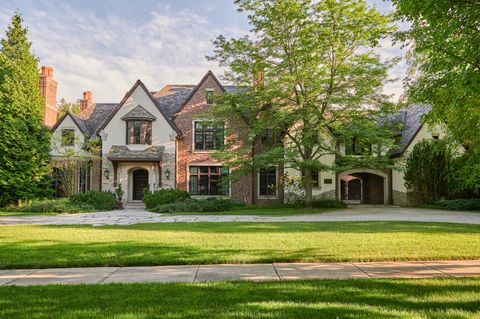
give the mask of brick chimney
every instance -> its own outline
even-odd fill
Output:
[[[57,82],[53,78],[53,68],[48,66],[42,66],[40,75],[39,80],[39,85],[40,93],[43,98],[45,103],[45,107],[43,117],[43,121],[44,125],[48,127],[52,127],[56,123],[57,119],[57,114],[58,110],[56,105],[57,87]]]
[[[85,119],[89,118],[89,117],[93,111],[94,107],[93,99],[91,91],[87,91],[83,92],[83,97],[84,98],[79,100],[80,108],[80,113],[81,117]]]

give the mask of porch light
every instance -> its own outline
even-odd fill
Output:
[[[165,176],[168,181],[170,178],[171,173],[169,169],[167,168],[165,172]]]
[[[107,169],[105,169],[103,173],[105,178],[108,179],[109,179],[109,170]]]

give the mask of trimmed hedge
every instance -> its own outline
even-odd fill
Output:
[[[314,199],[312,202],[312,206],[315,208],[346,208],[347,206],[344,202],[336,200],[330,199]]]
[[[81,207],[89,206],[94,208],[96,210],[112,210],[116,208],[117,201],[115,193],[109,192],[103,192],[92,190],[85,193],[81,193],[73,195],[68,200],[74,205]]]
[[[154,212],[161,213],[189,212],[218,212],[230,210],[236,208],[245,206],[245,204],[233,201],[229,199],[209,198],[200,200],[198,199],[187,199],[183,201],[178,201],[173,203],[167,204],[159,205],[153,209]]]
[[[184,201],[190,197],[189,193],[185,190],[171,189],[163,189],[153,192],[149,192],[144,195],[143,201],[145,204],[147,209],[153,209],[159,206],[167,204],[172,204],[172,203]]]
[[[456,199],[452,200],[442,199],[434,202],[434,207],[435,207],[452,210],[466,211],[469,210],[480,210],[480,199]]]

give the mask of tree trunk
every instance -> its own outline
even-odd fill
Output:
[[[308,209],[312,208],[312,187],[311,172],[310,168],[306,168],[305,170],[304,179],[305,187],[304,185],[305,191],[305,207]]]

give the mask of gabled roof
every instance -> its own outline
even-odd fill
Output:
[[[159,91],[152,94],[162,108],[166,115],[171,119],[174,115],[180,108],[186,99],[190,96],[191,92],[195,89],[196,85],[167,85]]]
[[[149,112],[143,107],[140,105],[138,105],[120,119],[125,120],[144,120],[155,121],[156,117]]]
[[[138,151],[132,150],[125,146],[114,145],[111,148],[106,158],[111,161],[129,161],[133,162],[144,161],[149,161],[160,162],[162,159],[164,148],[163,146],[151,146],[142,151]]]
[[[85,120],[86,124],[89,129],[90,137],[96,136],[99,132],[99,128],[108,117],[113,111],[118,104],[116,103],[96,103],[92,113],[89,118]]]
[[[401,133],[401,137],[398,144],[399,148],[391,155],[393,156],[400,156],[406,150],[422,127],[423,123],[422,121],[424,116],[426,116],[431,110],[431,106],[418,104],[413,104],[406,108],[400,110],[397,114],[403,118],[403,125]]]
[[[181,132],[167,115],[165,114],[157,100],[153,98],[153,97],[141,80],[137,80],[135,84],[132,87],[126,94],[122,100],[115,108],[99,128],[98,131],[99,132],[106,127],[106,126],[111,120],[114,116],[138,87],[140,86],[150,99],[171,127],[172,129],[176,131],[178,135],[181,135]]]
[[[175,118],[177,113],[181,111],[190,100],[197,92],[199,89],[207,79],[211,76],[220,88],[222,92],[226,92],[225,88],[224,87],[219,81],[216,77],[211,70],[209,70],[202,79],[191,92],[188,97],[184,100],[182,104],[178,109],[173,116],[173,118]]]
[[[71,118],[74,123],[83,134],[88,134],[88,129],[84,120],[68,111],[55,123],[55,125],[51,128],[51,132],[54,132],[60,125],[65,119],[68,115]]]

